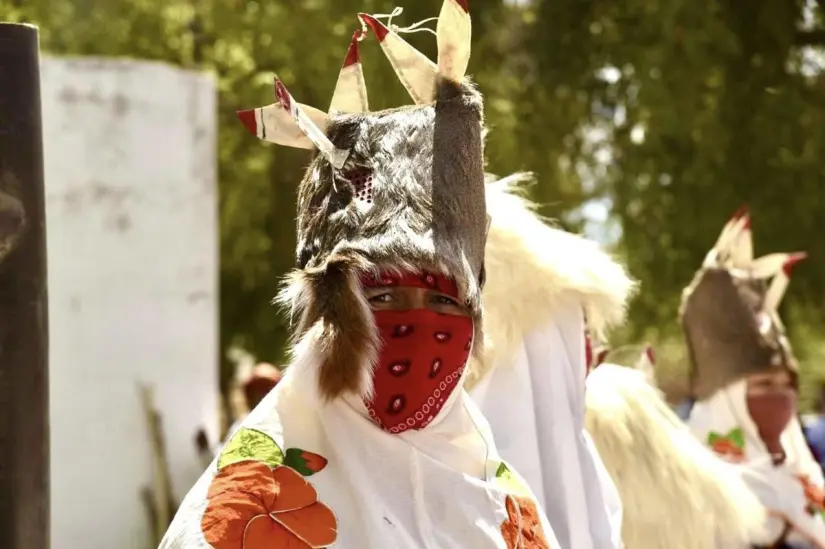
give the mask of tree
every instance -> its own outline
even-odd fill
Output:
[[[823,3],[788,0],[725,1],[639,0],[609,1],[544,0],[533,3],[536,16],[529,39],[533,51],[547,52],[535,60],[542,83],[570,102],[568,86],[578,91],[572,105],[564,107],[577,113],[570,125],[608,127],[612,160],[601,183],[622,225],[621,249],[633,274],[641,280],[643,289],[632,309],[633,338],[653,328],[664,335],[677,332],[676,313],[681,288],[687,284],[727,219],[743,203],[751,207],[757,253],[802,249],[810,252],[810,259],[796,271],[788,298],[797,314],[790,316],[821,324],[825,255],[818,227],[825,212],[825,203],[819,198],[825,190],[825,81],[822,71],[810,71],[811,45],[824,52]],[[580,144],[573,143],[571,155],[581,150]]]
[[[267,304],[277,292],[280,278],[294,265],[296,186],[310,158],[309,152],[272,146],[250,136],[236,118],[236,110],[273,103],[273,78],[276,70],[298,100],[323,109],[328,104],[352,31],[358,27],[356,12],[389,13],[393,5],[375,0],[317,0],[301,2],[273,2],[209,0],[31,0],[27,2],[0,0],[0,9],[7,19],[31,21],[41,26],[43,49],[56,54],[122,56],[159,60],[214,73],[219,89],[219,126],[221,349],[239,345],[265,360],[282,358],[288,333],[288,317]],[[558,145],[533,132],[519,130],[531,108],[518,100],[524,83],[518,70],[530,57],[512,31],[524,27],[523,11],[500,0],[473,0],[474,52],[470,70],[488,97],[490,171],[503,173],[522,168],[541,172],[552,166]],[[365,42],[361,47],[373,110],[411,102],[375,41]],[[542,198],[552,203],[549,212],[559,216],[581,203],[583,196],[577,181],[568,174],[562,178],[564,185],[541,185]],[[439,14],[441,0],[416,0],[396,22],[402,26]],[[436,55],[435,37],[422,33],[406,36],[410,42],[432,58]],[[222,386],[226,390],[232,377],[232,366],[224,355],[222,363]],[[549,124],[543,120],[533,120],[537,128]],[[555,174],[543,181],[553,182]]]

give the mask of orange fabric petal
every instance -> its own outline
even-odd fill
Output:
[[[521,518],[521,532],[525,549],[550,549],[544,534],[536,502],[529,498],[519,497],[514,497],[519,507]]]
[[[279,487],[279,494],[275,501],[273,506],[268,509],[273,513],[279,513],[291,511],[309,506],[317,501],[317,493],[313,487],[306,481],[306,479],[294,470],[286,466],[279,466],[273,470],[272,476]]]
[[[520,526],[520,518],[518,509],[516,504],[512,497],[508,495],[505,500],[505,505],[508,515],[508,519],[503,522],[501,526],[501,532],[508,549],[520,549],[521,545]]]
[[[220,470],[213,479],[207,494],[207,499],[212,499],[226,493],[242,493],[260,502],[265,509],[270,510],[279,493],[279,487],[274,478],[273,471],[266,463],[258,461],[240,461],[227,466]]]
[[[277,497],[278,487],[272,476],[272,470],[265,464],[260,462],[244,461],[226,467],[217,473],[208,491],[208,504],[201,519],[201,528],[206,541],[215,549],[241,549],[247,524],[258,515],[267,515]]]
[[[505,504],[508,515],[508,519],[502,523],[501,528],[502,535],[509,549],[551,549],[544,534],[537,506],[533,500],[525,497],[507,496]]]
[[[294,536],[282,526],[274,521],[269,515],[259,515],[249,522],[244,533],[242,549],[310,549],[310,546]]]
[[[293,511],[280,513],[273,515],[274,519],[279,522],[295,535],[306,542],[314,549],[331,546],[337,538],[337,521],[332,511],[324,503],[318,502],[307,507]]]

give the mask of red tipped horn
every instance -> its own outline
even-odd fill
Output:
[[[800,262],[807,258],[807,252],[797,252],[790,255],[786,262],[785,262],[783,266],[783,270],[786,276],[790,276],[791,272],[796,265]]]

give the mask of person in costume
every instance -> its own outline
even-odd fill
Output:
[[[438,64],[432,63],[374,16],[359,14],[364,26],[353,38],[328,114],[297,103],[280,82],[275,82],[279,103],[238,114],[256,136],[283,145],[308,147],[319,151],[299,187],[297,265],[282,296],[295,322],[295,345],[283,379],[252,412],[185,499],[162,542],[161,549],[260,549],[333,547],[337,549],[547,549],[561,547],[529,487],[499,455],[487,421],[463,389],[468,359],[483,352],[481,292],[485,277],[484,251],[488,225],[483,167],[483,115],[481,95],[464,79],[470,50],[470,18],[466,0],[445,0],[438,21]],[[369,32],[377,38],[417,105],[369,113],[357,44]]]
[[[694,438],[693,434],[668,405],[655,383],[655,357],[650,347],[629,346],[602,353],[601,359],[594,360],[594,369],[587,379],[586,406],[586,425],[609,473],[616,483],[623,505],[622,538],[626,547],[638,549],[726,549],[748,547],[750,540],[761,538],[766,518],[766,510],[739,475],[735,465],[727,463]]]
[[[546,224],[519,192],[519,186],[530,180],[527,174],[516,174],[488,184],[488,211],[491,217],[486,257],[487,281],[483,291],[487,353],[472,360],[467,387],[491,425],[500,453],[522,474],[539,499],[563,548],[568,549],[595,549],[621,547],[621,505],[618,495],[584,428],[584,393],[588,349],[584,321],[597,333],[623,318],[626,300],[634,285],[623,268],[592,242]]]
[[[267,363],[259,363],[253,367],[246,379],[242,383],[242,388],[246,407],[250,411],[255,408],[272,389],[276,386],[282,377],[280,370],[274,365]]]
[[[243,403],[245,407],[244,413],[231,425],[226,434],[226,442],[235,433],[242,423],[248,413],[256,407],[271,390],[275,388],[282,378],[282,372],[275,366],[268,363],[258,363],[250,370],[241,383],[241,387],[243,395]],[[221,448],[215,449],[218,453]]]
[[[803,432],[811,449],[813,455],[821,467],[825,467],[825,383],[818,382],[818,395],[816,401],[815,413],[807,418],[803,418]]]
[[[696,401],[687,423],[697,438],[727,460],[737,464],[743,477],[768,511],[765,538],[751,541],[761,546],[778,547],[825,547],[823,476],[806,443],[796,412],[797,364],[778,313],[778,307],[787,287],[791,269],[805,254],[771,254],[757,259],[753,258],[749,215],[743,212],[736,215],[729,221],[692,282],[683,294],[681,318],[691,363],[691,392]]]

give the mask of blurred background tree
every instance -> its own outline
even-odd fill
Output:
[[[825,242],[820,224],[825,212],[825,20],[825,0],[472,0],[474,52],[470,70],[487,98],[489,172],[504,174],[518,170],[534,171],[539,179],[532,191],[545,213],[573,231],[586,228],[620,253],[644,288],[633,304],[630,324],[615,339],[635,342],[644,338],[658,345],[662,378],[677,393],[684,359],[676,318],[679,296],[727,218],[744,202],[753,212],[757,254],[803,248],[811,255],[795,274],[785,305],[795,342],[811,370],[825,351],[816,341],[825,319]],[[286,317],[268,305],[283,274],[293,266],[295,189],[310,153],[265,145],[247,134],[234,115],[237,110],[272,103],[275,70],[300,101],[326,109],[358,12],[389,13],[395,5],[377,0],[0,0],[0,15],[4,20],[36,22],[41,28],[44,50],[60,55],[126,56],[163,61],[214,73],[220,89],[219,154],[221,245],[221,346],[239,345],[262,359],[275,361],[282,357],[288,330]],[[361,49],[373,109],[409,102],[377,45],[367,41]],[[396,22],[404,26],[437,14],[442,0],[414,0]],[[413,44],[434,58],[436,41],[425,32],[407,36]],[[227,388],[233,371],[227,359],[222,364],[222,387]]]

